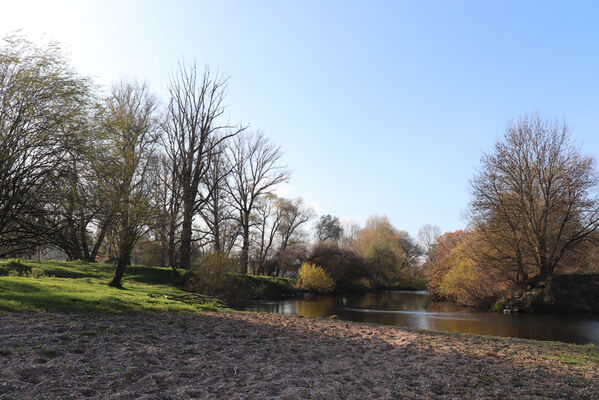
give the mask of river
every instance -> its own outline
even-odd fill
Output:
[[[581,344],[593,343],[599,346],[599,314],[506,314],[474,311],[460,307],[452,303],[434,301],[426,291],[385,291],[333,296],[324,296],[313,299],[299,299],[268,301],[251,301],[233,305],[235,309],[243,310],[315,317],[329,317],[334,315],[343,320],[375,323],[405,327],[473,334],[524,338],[565,342]]]

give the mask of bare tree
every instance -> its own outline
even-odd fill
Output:
[[[406,231],[400,230],[402,231],[398,231],[399,240],[402,251],[402,267],[407,269],[412,270],[419,266],[419,262],[421,257],[424,253],[423,249],[413,237]]]
[[[312,208],[306,206],[301,198],[293,200],[282,198],[272,194],[268,194],[257,200],[255,209],[250,218],[253,229],[251,233],[252,256],[251,261],[251,269],[254,274],[260,271],[279,274],[281,265],[292,255],[291,248],[297,249],[299,244],[303,242],[303,233],[300,228],[314,216]]]
[[[251,225],[255,228],[251,237],[254,249],[251,264],[251,269],[253,274],[257,274],[260,268],[264,266],[276,250],[275,244],[280,225],[283,217],[277,206],[278,197],[273,194],[267,194],[261,198],[256,202],[255,209],[251,216]]]
[[[131,253],[136,242],[147,230],[150,223],[153,219],[150,204],[151,183],[150,172],[156,160],[153,154],[158,138],[156,111],[156,99],[150,94],[146,85],[123,82],[113,87],[111,95],[106,101],[105,127],[107,134],[107,148],[112,162],[105,187],[110,195],[111,203],[114,207],[113,214],[116,220],[110,230],[116,245],[117,261],[114,275],[109,285],[119,287],[126,268],[130,263]]]
[[[171,220],[177,213],[172,212],[172,207],[171,203],[174,198],[173,191],[172,167],[169,163],[170,161],[166,154],[156,154],[152,164],[155,165],[151,174],[150,196],[151,200],[151,206],[154,210],[155,218],[150,225],[150,230],[154,240],[159,245],[159,252],[160,266],[165,267],[169,261],[169,235]]]
[[[297,240],[295,237],[299,232],[301,226],[305,224],[315,216],[314,212],[312,208],[305,205],[302,199],[298,198],[294,200],[280,198],[277,202],[277,206],[281,221],[279,225],[278,230],[280,237],[280,242],[279,254],[282,254],[290,245],[294,245]]]
[[[180,248],[180,267],[189,268],[191,263],[193,232],[193,220],[211,196],[212,187],[205,187],[206,175],[209,171],[210,159],[219,148],[219,144],[245,130],[243,126],[232,126],[220,122],[225,110],[224,101],[227,80],[217,73],[214,77],[206,67],[203,74],[199,77],[196,65],[187,66],[180,64],[178,70],[171,77],[169,87],[170,100],[167,110],[167,117],[163,127],[165,135],[164,145],[172,160],[177,160],[173,163],[174,173],[180,195],[182,212]]]
[[[209,188],[210,196],[204,207],[200,210],[200,214],[205,225],[214,252],[221,252],[228,255],[231,251],[239,234],[239,230],[234,215],[234,210],[231,205],[230,195],[226,187],[226,181],[229,177],[232,167],[226,153],[226,143],[221,143],[214,151],[210,160],[210,165],[205,177],[205,185]]]
[[[355,243],[359,233],[362,229],[361,226],[354,221],[351,220],[344,223],[342,227],[343,229],[343,234],[341,240],[341,245],[347,249],[352,249]]]
[[[242,245],[240,258],[243,271],[247,273],[249,263],[250,229],[252,225],[251,215],[255,208],[259,199],[273,190],[275,186],[288,180],[289,173],[286,167],[279,165],[281,154],[280,148],[272,143],[260,132],[238,135],[232,142],[229,154],[232,165],[231,177],[227,182],[227,187],[236,212],[239,225],[241,229]]]
[[[473,234],[486,245],[485,262],[495,261],[514,271],[520,284],[525,282],[531,264],[539,274],[552,274],[560,265],[560,261],[574,252],[581,251],[590,235],[599,228],[599,201],[597,197],[597,178],[591,157],[582,155],[573,142],[566,123],[550,122],[536,115],[530,118],[526,116],[509,125],[503,140],[496,143],[493,153],[483,155],[481,169],[472,181],[472,191],[471,212],[474,229]]]
[[[419,229],[418,234],[418,241],[423,250],[424,254],[428,257],[432,253],[437,242],[442,233],[440,228],[438,226],[430,224],[425,224]]]

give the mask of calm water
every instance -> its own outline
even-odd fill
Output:
[[[353,321],[368,322],[407,327],[475,334],[515,337],[568,342],[581,344],[592,343],[599,345],[599,315],[579,314],[504,314],[488,312],[474,312],[449,303],[434,302],[426,292],[406,291],[387,291],[383,292],[321,297],[309,300],[301,299],[269,301],[255,301],[234,305],[240,310],[322,317],[337,315],[340,319]]]

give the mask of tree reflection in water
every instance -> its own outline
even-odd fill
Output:
[[[334,296],[325,296],[313,299],[303,299],[268,301],[255,301],[234,305],[239,310],[254,311],[313,317],[328,317],[335,315],[344,320],[375,323],[441,331],[547,340],[554,340],[581,344],[592,343],[599,344],[599,316],[587,314],[574,315],[556,314],[505,314],[475,311],[463,308],[449,302],[436,302],[424,291],[384,291]]]

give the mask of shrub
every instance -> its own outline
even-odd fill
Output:
[[[443,277],[439,287],[439,291],[442,296],[456,300],[460,304],[473,307],[482,308],[489,308],[502,293],[496,282],[491,279],[479,266],[471,262],[464,262],[456,265]]]
[[[335,283],[322,267],[309,263],[303,263],[298,272],[298,279],[297,284],[298,288],[304,290],[312,292],[319,292],[321,293],[330,292],[335,288]]]
[[[443,297],[452,299],[463,305],[481,308],[490,308],[500,295],[507,290],[506,283],[502,282],[497,276],[493,276],[492,271],[488,270],[470,255],[467,249],[473,247],[472,243],[463,242],[451,250],[447,258],[450,268],[442,277],[438,287],[438,293]]]
[[[227,301],[234,301],[252,299],[276,299],[286,297],[291,297],[296,294],[291,279],[287,278],[256,276],[239,274],[239,265],[237,261],[221,253],[212,253],[204,256],[198,261],[198,265],[186,272],[182,280],[183,290],[221,298]]]
[[[313,249],[309,259],[311,263],[322,266],[325,271],[335,281],[337,289],[344,290],[350,290],[368,288],[370,287],[370,271],[364,259],[359,255],[350,249],[344,248],[333,242],[319,242]]]
[[[199,260],[197,265],[189,270],[185,275],[183,279],[183,288],[189,291],[196,292],[211,296],[219,296],[228,290],[231,285],[231,275],[238,270],[238,265],[237,261],[220,252],[203,255]]]

